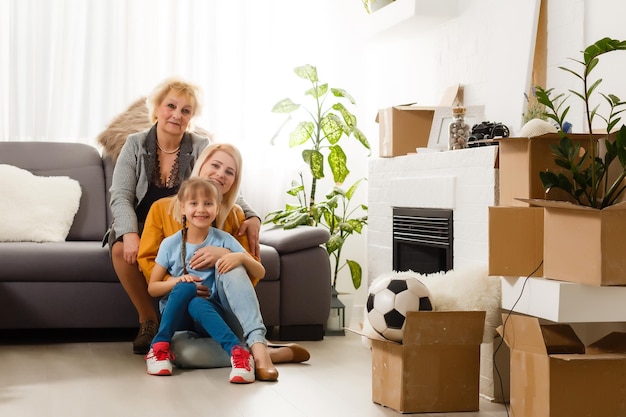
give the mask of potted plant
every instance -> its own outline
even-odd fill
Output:
[[[567,98],[562,93],[552,97],[553,89],[547,89],[537,86],[535,91],[538,102],[546,108],[545,116],[554,121],[557,125],[561,139],[558,145],[550,146],[555,157],[555,163],[568,171],[569,175],[562,173],[556,174],[551,171],[539,172],[540,178],[545,189],[560,188],[570,195],[578,204],[601,209],[612,205],[621,197],[625,187],[622,183],[626,175],[626,129],[623,124],[614,137],[609,135],[621,120],[619,114],[625,110],[624,103],[614,94],[597,93],[602,97],[609,107],[608,115],[604,116],[598,112],[599,106],[591,107],[592,96],[603,79],[591,80],[590,75],[599,62],[599,56],[612,51],[626,50],[626,41],[620,41],[607,38],[603,38],[585,49],[582,61],[573,60],[583,66],[580,72],[564,67],[559,67],[579,78],[583,86],[582,91],[569,91],[583,101],[588,136],[587,149],[581,149],[580,142],[574,141],[564,131],[565,119],[570,109],[566,104]],[[606,124],[607,135],[604,141],[605,150],[601,156],[597,136],[593,132],[592,125],[595,117],[601,118]],[[621,165],[621,171],[616,178],[611,178],[609,168],[615,160]]]
[[[305,185],[305,177],[301,172],[298,181],[292,182],[292,188],[286,192],[297,199],[297,203],[286,205],[284,209],[273,211],[266,216],[264,223],[280,224],[285,228],[291,228],[303,225],[326,227],[330,233],[330,238],[326,245],[326,250],[335,263],[331,285],[335,289],[339,272],[348,266],[354,287],[358,290],[362,281],[362,268],[358,262],[348,259],[342,260],[342,249],[348,237],[355,233],[361,233],[363,226],[367,224],[367,206],[363,204],[350,206],[355,193],[364,178],[357,180],[345,190],[341,188],[349,173],[347,156],[341,145],[351,138],[368,150],[370,146],[366,136],[357,128],[357,119],[345,105],[355,105],[355,100],[343,89],[329,87],[327,83],[320,83],[316,67],[309,65],[294,68],[295,75],[310,82],[310,88],[305,89],[304,96],[308,101],[307,105],[296,104],[289,98],[281,99],[271,111],[290,115],[288,120],[294,117],[299,121],[289,136],[289,146],[293,148],[303,146],[302,159],[309,166],[310,184],[308,191]],[[331,172],[336,186],[325,195],[323,200],[317,200],[317,181],[324,178],[328,168]],[[272,139],[273,143],[287,123],[284,123]]]
[[[560,139],[558,144],[551,146],[555,164],[563,170],[557,174],[551,170],[538,173],[545,189],[557,188],[565,191],[573,202],[531,201],[537,205],[545,206],[544,232],[544,277],[592,285],[626,285],[626,277],[623,272],[626,268],[624,237],[626,233],[626,203],[621,202],[624,196],[626,172],[626,128],[623,123],[618,129],[625,104],[616,95],[598,92],[602,78],[592,79],[591,74],[598,64],[601,56],[610,52],[626,50],[626,41],[604,38],[584,49],[582,60],[572,60],[580,66],[578,70],[562,67],[561,69],[578,78],[582,85],[581,91],[569,90],[573,95],[583,102],[586,131],[582,139],[573,139],[574,135],[564,132],[563,127],[570,108],[564,94],[553,95],[554,90],[536,87],[537,100],[546,107],[546,116],[558,125]],[[593,124],[597,117],[606,123],[605,135],[594,134]],[[600,111],[600,105],[591,105],[597,97],[609,110],[603,115]]]

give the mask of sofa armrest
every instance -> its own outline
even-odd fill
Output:
[[[282,255],[283,254],[294,252],[324,244],[329,240],[330,236],[328,230],[322,227],[306,226],[300,226],[290,229],[285,229],[281,226],[274,225],[269,227],[262,227],[259,239],[261,244],[265,244],[274,248]]]

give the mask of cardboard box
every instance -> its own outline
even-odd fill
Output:
[[[479,410],[480,347],[483,335],[485,315],[485,311],[441,311],[421,312],[408,312],[402,344],[390,341],[372,340],[372,398],[374,402],[403,413],[473,411]]]
[[[626,201],[605,208],[601,210],[559,201],[528,200],[532,204],[544,207],[544,277],[559,280],[597,286],[626,285],[626,239]]]
[[[623,338],[610,336],[597,342],[585,353],[585,347],[570,326],[565,324],[541,324],[538,318],[518,315],[512,315],[507,318],[503,317],[504,324],[499,329],[511,351],[510,370],[511,374],[510,401],[511,415],[517,417],[613,417],[626,415],[626,352]]]
[[[528,206],[528,204],[516,199],[540,199],[562,201],[571,201],[570,197],[561,189],[553,189],[546,193],[539,177],[539,172],[549,170],[556,173],[567,171],[556,165],[550,145],[557,145],[561,137],[555,133],[530,138],[514,137],[498,139],[499,153],[499,178],[500,196],[499,205],[508,206]],[[571,139],[580,143],[582,148],[588,148],[588,134],[569,134]],[[597,135],[597,138],[602,138],[602,135]]]
[[[416,148],[423,147],[427,147],[434,114],[436,109],[435,107],[422,107],[410,105],[401,105],[379,110],[376,120],[379,124],[379,157],[392,157],[405,155],[416,152]]]
[[[489,276],[543,276],[543,269],[542,264],[544,248],[544,209],[540,207],[510,207],[497,206],[489,208]]]
[[[379,110],[375,120],[379,125],[379,157],[390,157],[401,156],[416,152],[416,148],[427,148],[435,111],[439,109],[449,109],[456,105],[461,105],[463,101],[463,87],[457,84],[447,88],[438,106],[416,106],[412,103],[399,105]]]

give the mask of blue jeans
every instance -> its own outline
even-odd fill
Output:
[[[216,294],[212,294],[211,299],[216,301],[223,319],[237,336],[250,347],[255,343],[268,344],[265,338],[266,329],[263,323],[256,293],[244,267],[240,266],[224,274],[216,274]],[[175,356],[175,365],[182,368],[202,368],[225,367],[230,366],[229,359],[214,339],[208,338],[206,333],[188,325],[172,329],[179,332],[172,338],[173,333],[169,333],[168,341],[172,340],[172,350]],[[171,303],[171,293],[167,305]],[[153,341],[158,341],[159,333]],[[187,331],[194,329],[197,333]]]
[[[240,343],[239,339],[225,322],[221,314],[221,307],[216,301],[216,296],[208,299],[198,297],[196,283],[182,282],[176,284],[170,293],[164,310],[158,332],[154,338],[152,344],[159,342],[171,342],[174,332],[187,328],[194,329],[202,334],[209,335],[220,344],[221,348],[230,354],[232,348]]]

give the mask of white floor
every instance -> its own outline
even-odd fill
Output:
[[[271,383],[258,381],[249,385],[235,385],[228,382],[229,368],[204,370],[176,370],[172,377],[158,377],[146,375],[143,357],[131,353],[131,345],[129,341],[53,343],[41,344],[25,341],[19,343],[0,341],[0,416],[39,417],[110,417],[114,416],[153,417],[167,416],[308,417],[349,417],[402,416],[397,412],[373,403],[371,399],[371,352],[361,344],[359,336],[349,333],[345,337],[339,336],[326,337],[323,341],[300,343],[311,351],[311,360],[303,364],[283,364],[278,367],[280,373],[279,382]],[[480,399],[480,412],[432,414],[438,417],[506,417],[505,406]]]

